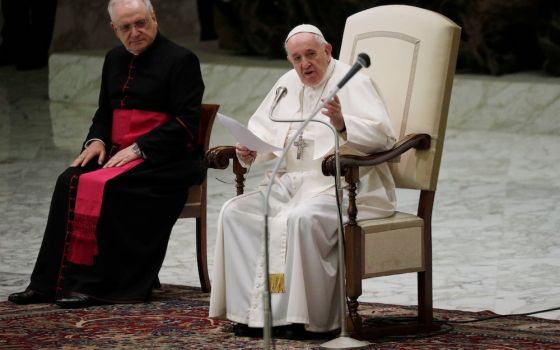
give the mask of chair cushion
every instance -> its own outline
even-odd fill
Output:
[[[422,219],[416,216],[406,213],[399,212],[388,218],[363,221],[358,223],[362,228],[364,233],[362,270],[364,278],[397,274],[411,272],[424,271],[423,239],[424,223]]]

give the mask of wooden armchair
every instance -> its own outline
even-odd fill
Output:
[[[208,272],[207,257],[207,182],[206,178],[202,184],[190,187],[187,201],[178,219],[187,218],[196,218],[196,240],[197,260],[199,277],[202,291],[206,292],[210,292],[211,286]],[[202,104],[201,117],[199,127],[199,136],[198,145],[206,152],[208,151],[212,127],[220,105],[212,104]]]
[[[439,328],[433,321],[432,282],[431,217],[443,147],[444,136],[460,36],[460,27],[442,15],[426,10],[406,5],[390,5],[377,7],[355,14],[347,19],[342,43],[340,59],[350,65],[359,53],[366,52],[372,59],[372,66],[364,72],[371,77],[384,100],[399,141],[392,150],[363,157],[340,156],[342,174],[349,185],[348,222],[345,226],[346,282],[349,314],[348,325],[357,337],[370,338],[395,334],[430,331]],[[358,312],[358,299],[362,292],[362,279],[411,272],[417,273],[418,285],[418,320],[413,324],[384,327],[365,327]],[[416,213],[398,212],[389,218],[357,222],[356,192],[360,166],[372,166],[389,161],[397,188],[418,189],[419,205]],[[208,167],[226,169],[231,158],[236,176],[237,195],[243,193],[243,176],[245,172],[236,159],[234,146],[222,146],[209,150],[206,159]],[[323,173],[329,177],[335,174],[334,156],[325,157],[322,165]]]
[[[448,112],[460,37],[460,27],[442,15],[416,7],[401,5],[390,5],[371,8],[347,18],[341,49],[340,60],[352,63],[359,52],[366,52],[372,57],[372,67],[365,72],[371,77],[383,98],[399,141],[392,150],[364,157],[348,156],[341,157],[341,168],[349,185],[349,221],[345,227],[346,275],[346,285],[351,326],[359,337],[372,337],[405,333],[431,331],[439,327],[433,323],[432,280],[432,250],[431,219],[443,147]],[[387,327],[363,327],[361,318],[358,312],[358,297],[362,294],[361,281],[365,278],[398,274],[417,272],[418,314],[417,323]],[[356,222],[357,209],[355,204],[356,186],[360,166],[372,166],[383,162],[389,162],[397,188],[413,189],[418,191],[418,207],[416,213],[397,212],[394,216],[385,219]],[[335,174],[334,157],[330,156],[323,161],[323,174],[330,175]]]

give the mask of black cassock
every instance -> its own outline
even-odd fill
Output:
[[[107,301],[120,302],[146,301],[153,288],[159,284],[158,274],[164,259],[171,230],[187,198],[188,186],[202,182],[205,175],[201,150],[196,147],[201,102],[204,88],[198,59],[192,52],[173,43],[158,33],[152,45],[138,56],[132,55],[122,46],[113,49],[106,55],[103,69],[99,105],[85,141],[98,138],[104,141],[108,152],[114,153],[117,146],[111,144],[113,109],[135,109],[167,113],[169,120],[136,140],[147,160],[106,183],[97,229],[98,253],[92,266],[74,264],[67,261],[68,221],[71,220],[75,190],[69,183],[75,182],[75,176],[98,168],[96,160],[92,160],[85,168],[71,167],[59,176],[52,199],[47,225],[29,288],[60,297],[67,296],[71,292],[78,292]]]

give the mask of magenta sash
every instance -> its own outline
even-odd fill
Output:
[[[77,264],[93,265],[94,256],[98,254],[97,237],[96,232],[102,205],[104,188],[107,181],[124,173],[143,162],[143,159],[137,159],[120,167],[104,168],[83,174],[79,176],[73,218],[70,226],[70,240],[66,258],[70,262]],[[112,135],[112,143],[117,146],[118,151],[131,145],[140,137],[168,120],[167,115],[163,113],[138,110],[132,110],[116,109],[113,114]]]

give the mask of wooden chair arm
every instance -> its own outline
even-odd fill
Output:
[[[245,179],[244,175],[247,173],[247,169],[242,166],[237,158],[234,146],[217,146],[208,150],[205,155],[205,164],[207,168],[220,169],[226,169],[230,163],[230,158],[233,162],[233,173],[235,174],[236,190],[237,195],[243,194],[244,190],[244,183]]]
[[[221,169],[226,169],[229,165],[229,159],[236,159],[235,150],[235,146],[216,146],[218,147],[211,148],[206,152],[205,157],[205,164],[208,168]]]
[[[396,145],[390,150],[364,156],[352,155],[344,155],[339,157],[340,159],[341,174],[343,177],[347,173],[349,168],[353,167],[368,166],[372,166],[380,164],[392,159],[402,154],[412,148],[422,150],[429,149],[431,141],[431,138],[429,134],[410,134],[398,141]],[[322,161],[322,171],[325,176],[335,176],[336,172],[335,155],[329,155]]]
[[[396,157],[402,154],[412,148],[419,149],[429,149],[431,141],[430,135],[426,134],[411,134],[398,141],[396,145],[390,150],[364,156],[348,155],[340,156],[340,165],[341,175],[344,176],[348,186],[348,220],[344,228],[344,234],[346,261],[347,291],[348,295],[361,295],[362,291],[361,278],[362,280],[362,267],[363,232],[357,221],[358,209],[356,201],[357,195],[357,183],[359,179],[359,166],[372,166],[380,164]],[[335,155],[329,155],[322,161],[322,171],[325,176],[335,176],[336,172]],[[351,298],[348,302],[349,309],[353,315],[356,315],[358,305],[357,298]],[[361,322],[359,318],[357,320],[353,317],[354,321]]]

